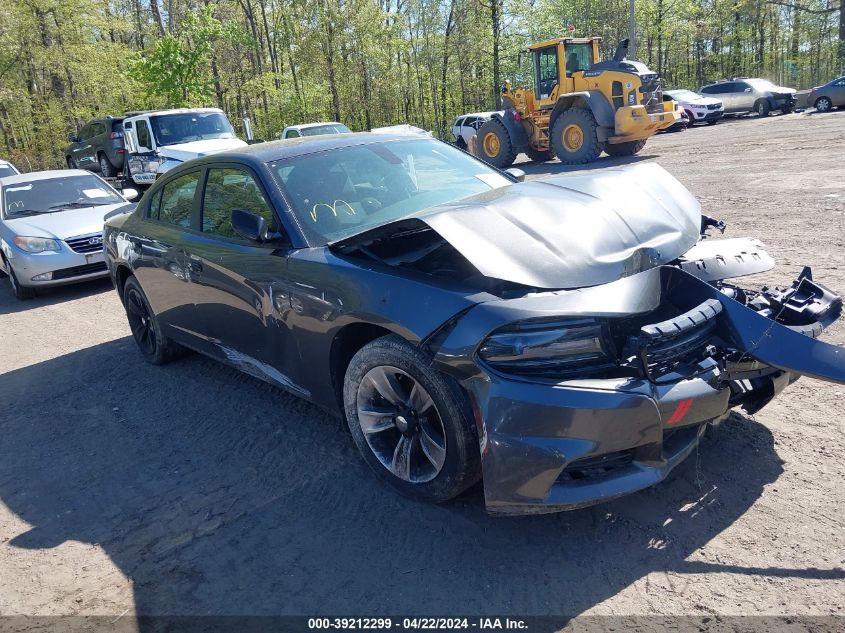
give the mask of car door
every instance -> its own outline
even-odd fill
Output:
[[[756,97],[753,89],[751,85],[745,82],[734,82],[731,94],[733,102],[733,107],[734,111],[752,111],[754,108]]]
[[[186,251],[186,240],[198,225],[200,180],[203,173],[202,168],[185,172],[181,170],[158,183],[144,202],[142,229],[136,237],[135,250],[140,252],[140,260],[136,265],[136,275],[154,312],[168,335],[179,342],[195,345],[196,331],[193,300],[189,283],[188,261]]]
[[[74,143],[71,150],[71,155],[77,166],[81,168],[87,168],[86,157],[90,143],[90,138],[92,135],[93,123],[88,123],[80,129],[77,142]]]
[[[196,327],[209,353],[233,364],[245,371],[289,388],[294,388],[278,369],[284,366],[283,356],[288,346],[286,342],[287,328],[280,320],[289,306],[289,295],[285,282],[287,242],[282,238],[263,243],[248,240],[235,233],[230,220],[232,209],[240,209],[263,217],[271,231],[276,232],[280,226],[260,180],[254,172],[242,165],[219,163],[208,167],[204,181],[201,208],[201,231],[190,235],[187,247],[188,267],[196,313]]]
[[[470,138],[476,133],[477,129],[475,126],[475,124],[479,118],[472,116],[470,117],[466,117],[463,122],[461,128],[461,135],[464,141],[468,143]]]
[[[845,105],[845,77],[833,82],[831,93],[831,99],[834,106],[841,106]]]

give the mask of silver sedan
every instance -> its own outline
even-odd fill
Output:
[[[37,288],[67,284],[106,276],[108,272],[103,258],[102,237],[104,219],[107,215],[134,208],[128,201],[138,195],[136,191],[127,189],[121,194],[98,176],[84,170],[61,170],[36,172],[0,178],[0,270],[7,275],[16,298],[25,299],[34,296]]]

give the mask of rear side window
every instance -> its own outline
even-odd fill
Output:
[[[230,219],[232,210],[237,209],[248,211],[263,217],[270,228],[274,227],[273,213],[270,207],[253,176],[249,173],[238,169],[226,168],[209,168],[203,200],[202,227],[203,232],[231,238],[239,238],[232,228]]]
[[[160,200],[156,210],[156,216],[152,215],[153,209],[151,204],[151,216],[161,221],[185,228],[191,228],[192,211],[194,199],[199,179],[200,171],[186,174],[167,183],[162,188]]]
[[[286,132],[285,136],[286,140],[288,138],[295,138],[300,137],[300,135],[298,131],[294,129],[291,129]]]

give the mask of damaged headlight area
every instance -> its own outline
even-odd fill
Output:
[[[528,321],[515,324],[494,333],[485,340],[478,352],[480,358],[492,368],[505,373],[526,374],[542,374],[565,372],[577,369],[580,373],[600,370],[610,367],[613,363],[606,325],[592,319],[551,322]]]

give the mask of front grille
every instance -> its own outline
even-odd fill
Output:
[[[103,250],[103,242],[102,233],[98,233],[65,239],[65,241],[72,250],[78,253],[91,253],[101,251]]]
[[[57,280],[92,274],[95,273],[107,271],[107,267],[105,262],[100,262],[58,270],[53,272],[52,279]]]
[[[628,466],[633,462],[634,454],[633,448],[620,451],[574,460],[562,471],[556,482],[560,483],[601,477]]]
[[[708,110],[716,110],[719,108],[719,104],[708,104],[707,107]]]
[[[641,76],[642,85],[639,90],[642,94],[642,104],[648,113],[656,113],[663,112],[662,82],[656,73],[652,73]]]

